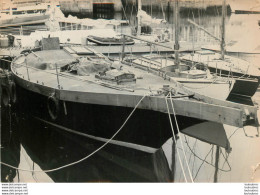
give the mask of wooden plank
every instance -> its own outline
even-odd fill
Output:
[[[75,51],[76,54],[87,54],[89,51],[85,48],[82,46],[78,46],[80,47],[71,47],[72,50]]]
[[[67,52],[71,54],[77,53],[69,47],[64,47],[63,49]]]

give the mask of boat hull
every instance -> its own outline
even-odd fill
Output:
[[[231,80],[230,83],[226,82],[202,82],[190,81],[182,80],[178,80],[178,82],[182,83],[184,86],[193,91],[200,94],[208,96],[214,98],[222,100],[226,100],[228,97],[234,84],[233,83]]]
[[[17,97],[19,97],[17,105],[17,109],[22,112],[26,112],[35,117],[45,121],[49,121],[58,125],[64,130],[69,129],[76,133],[83,133],[89,136],[93,136],[98,139],[103,138],[110,139],[123,124],[133,109],[130,107],[114,106],[82,103],[67,101],[59,101],[59,111],[57,115],[57,119],[53,120],[49,113],[47,104],[48,100],[48,96],[33,92],[17,85]],[[156,148],[160,148],[172,135],[168,114],[156,111],[141,109],[137,109],[119,133],[114,139],[120,142],[130,143],[135,145]],[[181,130],[198,123],[205,122],[203,120],[182,116],[177,116],[177,121]],[[177,129],[174,120],[174,116],[171,116],[175,130]]]
[[[126,39],[125,43],[123,39],[124,38],[119,39],[113,38],[104,38],[92,36],[88,36],[87,39],[89,41],[97,44],[98,45],[108,46],[113,45],[133,45],[135,43],[134,40],[130,39]]]
[[[40,24],[44,23],[48,20],[50,16],[47,14],[44,14],[40,15],[36,15],[22,16],[18,16],[13,18],[7,19],[2,19],[0,22],[0,27],[18,26],[27,25]]]

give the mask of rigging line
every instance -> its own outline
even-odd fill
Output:
[[[215,8],[218,18],[219,17],[220,17],[219,11],[216,5]]]
[[[132,3],[131,15],[130,13],[129,24],[131,21],[132,16],[133,18],[133,13],[134,9],[133,11],[134,5]]]
[[[172,132],[175,144],[177,145],[177,142],[176,137],[174,131],[173,125],[172,123],[169,107],[167,98],[168,96],[168,94],[165,98],[166,105],[167,107],[168,115],[169,119]],[[186,183],[187,183],[187,180],[185,172],[183,166],[180,156],[179,150],[177,148],[177,153],[179,161],[183,175]]]
[[[226,151],[225,154],[226,152],[226,156],[224,156],[224,155],[221,148],[220,147],[220,151],[222,155],[225,160],[222,166],[222,170],[224,167],[225,163],[227,163],[230,170],[231,172],[231,167],[228,161],[229,153],[228,155]]]
[[[213,155],[214,145],[212,146],[213,148],[211,155],[211,165],[213,162]]]
[[[31,167],[28,157],[29,156],[24,153],[24,149],[21,148],[21,154],[24,158],[26,160],[27,164],[29,167],[29,168],[33,170],[31,174],[32,174],[32,176],[36,183],[37,181],[38,183],[38,180],[35,175],[34,172],[35,168],[34,170],[34,162],[31,160],[33,163],[33,164]],[[18,172],[20,171],[18,170],[17,170]]]
[[[190,151],[191,152],[192,152],[194,156],[195,154],[195,158],[196,157],[202,161],[204,160],[193,152],[188,143],[187,145]],[[218,168],[218,170],[225,172],[229,172],[231,170],[223,170],[225,169]],[[207,161],[204,162],[212,166],[213,167],[214,167],[216,166]],[[185,138],[186,140],[186,136],[184,136]]]
[[[57,168],[46,170],[31,170],[18,168],[8,164],[0,161],[0,164],[4,165],[11,168],[23,171],[32,172],[42,172],[46,173],[55,171],[71,166],[79,163],[85,160],[86,160],[92,156],[103,148],[113,140],[116,135],[120,132],[133,114],[139,105],[147,95],[144,95],[139,101],[136,105],[132,111],[126,119],[125,121],[121,126],[114,134],[110,139],[101,146],[95,150],[94,151],[83,158],[77,161],[75,161],[66,165]]]
[[[244,127],[243,126],[243,131],[246,137],[253,138],[255,137],[253,136],[251,136],[247,135],[247,134]]]
[[[17,178],[19,184],[20,182],[20,175],[18,170],[16,170],[17,174]]]
[[[170,91],[170,96],[171,104],[173,112],[176,125],[178,133],[180,137],[181,147],[182,147],[185,160],[186,164],[188,168],[188,170],[192,183],[194,182],[192,176],[189,166],[185,152],[183,144],[182,137],[180,132],[179,127],[177,120],[175,111],[172,98],[171,93]]]
[[[195,180],[201,168],[204,163],[205,161],[206,163],[206,159],[207,157],[213,149],[213,145],[210,150],[207,154],[200,166],[194,178],[194,180]]]
[[[165,14],[163,6],[162,1],[160,1],[161,5],[162,12],[164,20],[165,22],[166,20]],[[152,16],[152,15],[151,14],[151,16]]]
[[[236,133],[239,128],[240,130],[239,126],[237,129],[235,129],[233,133],[229,136],[228,140],[230,140],[231,137]]]
[[[127,22],[130,26],[132,29],[132,30],[136,31],[136,29],[130,24],[130,20],[127,19],[127,17],[126,12],[123,5],[122,6],[123,12]]]
[[[189,161],[188,163],[190,164],[190,162],[192,154],[190,152]],[[192,149],[194,150],[195,144],[194,142]],[[187,143],[188,143],[188,142],[187,141]]]
[[[195,162],[195,155],[193,155],[193,159],[192,170],[192,175],[193,173]],[[196,140],[193,147],[194,147],[194,153],[196,148],[195,147],[197,144],[197,140],[199,139],[196,139]],[[192,154],[191,152],[190,157]],[[186,137],[186,136],[185,135],[185,137]]]
[[[192,28],[192,61],[193,67],[195,67],[197,63],[194,63],[193,59],[195,52],[195,26],[190,27]],[[193,10],[192,11],[192,15],[194,23],[195,22],[195,18]]]

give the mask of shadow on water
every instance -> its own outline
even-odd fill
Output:
[[[16,121],[12,121],[9,119],[13,119],[16,118],[11,116],[13,113],[8,109],[3,108],[3,106],[1,106],[1,136],[1,161],[5,162],[15,167],[18,167],[20,160],[19,155],[20,157],[20,135],[18,129],[17,131]],[[15,169],[11,169],[1,165],[1,181],[4,182],[12,182],[14,177],[16,176],[16,173],[18,173]]]
[[[43,170],[47,170],[59,167],[81,159],[94,151],[104,143],[98,142],[91,139],[63,132],[58,128],[46,124],[34,118],[26,116],[14,116],[17,120],[9,122],[10,117],[8,112],[9,108],[2,110],[2,134],[1,138],[2,144],[2,161],[11,165],[18,167],[20,163],[20,144],[24,149],[33,162],[37,164]],[[145,182],[169,182],[173,180],[170,168],[162,149],[150,149],[150,153],[113,144],[110,144],[86,160],[77,164],[57,171],[46,173],[55,182]],[[15,170],[2,165],[2,170],[1,181],[12,181],[16,174]]]

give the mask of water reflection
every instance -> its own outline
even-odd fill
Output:
[[[1,161],[5,162],[17,168],[20,162],[19,156],[20,154],[20,133],[17,129],[17,122],[16,118],[12,112],[11,109],[7,109],[2,106],[1,107],[1,138]],[[14,169],[1,165],[1,181],[4,182],[12,182],[14,178],[18,172]]]
[[[155,182],[166,182],[173,181],[171,171],[162,149],[154,149],[149,152],[123,147],[113,144],[109,144],[103,149],[88,159],[78,164],[53,172],[46,173],[54,182],[142,182],[146,181]],[[32,161],[36,164],[43,170],[48,170],[62,166],[78,160],[86,156],[98,148],[103,144],[93,140],[62,132],[57,128],[46,124],[34,118],[27,118],[24,114],[16,123],[17,127],[16,131],[20,133],[20,139],[16,139],[15,145],[22,146],[24,150]],[[20,148],[16,147],[13,151],[9,152],[13,147],[13,143],[8,143],[6,146],[7,150],[2,150],[2,153],[10,158],[15,154],[15,158],[9,160],[3,157],[2,161],[17,167],[20,163],[20,166],[28,162],[19,162],[20,156],[25,154],[20,153]],[[3,166],[2,176],[4,178],[11,169]],[[7,133],[9,132],[9,128],[2,128]],[[19,172],[23,175],[23,170]],[[36,175],[39,173],[33,173]]]
[[[1,181],[5,182],[118,182],[185,182],[185,176],[188,182],[191,182],[190,173],[194,182],[254,182],[259,181],[260,176],[258,167],[257,166],[260,161],[260,155],[257,150],[260,146],[260,141],[255,127],[247,127],[243,130],[228,126],[206,122],[207,123],[197,125],[184,130],[182,135],[178,137],[176,146],[171,138],[159,149],[139,150],[113,144],[109,144],[97,153],[92,156],[88,159],[75,165],[56,171],[47,173],[18,171],[3,165],[1,167]],[[1,147],[2,161],[21,169],[38,170],[47,170],[59,167],[81,159],[100,147],[103,143],[84,137],[67,133],[56,127],[45,123],[26,113],[25,114],[10,112],[10,108],[6,108],[2,107],[1,126],[2,124],[1,141]],[[180,141],[182,137],[183,148]],[[16,108],[11,108],[14,112]]]

